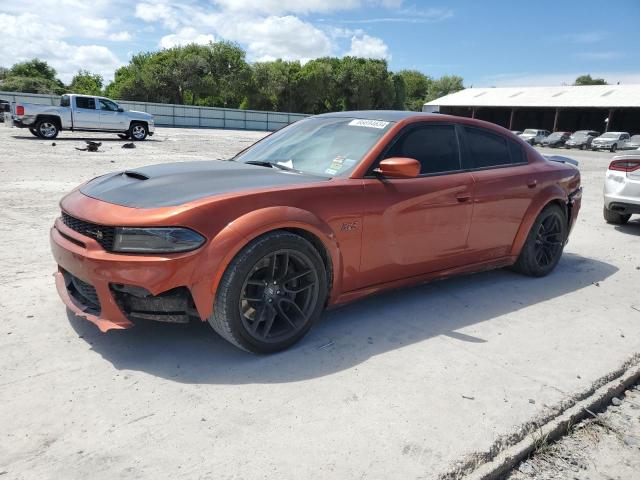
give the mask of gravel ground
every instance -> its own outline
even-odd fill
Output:
[[[596,414],[574,426],[567,436],[552,444],[547,444],[544,438],[538,438],[539,444],[537,452],[529,459],[521,464],[506,480],[637,480],[640,476],[640,383],[618,398],[614,398],[611,405],[604,412]]]
[[[640,359],[640,295],[637,288],[640,275],[640,222],[636,216],[627,226],[608,226],[602,219],[602,181],[611,153],[570,152],[581,163],[584,191],[583,208],[565,254],[553,274],[543,279],[526,278],[504,269],[451,279],[376,296],[327,313],[298,346],[277,355],[263,357],[244,354],[217,337],[206,324],[156,325],[100,334],[93,325],[68,314],[55,291],[52,275],[55,269],[48,245],[48,231],[59,211],[58,200],[75,185],[100,174],[154,163],[226,158],[261,137],[265,133],[215,130],[159,129],[153,138],[128,151],[115,136],[62,134],[54,143],[36,139],[24,130],[0,128],[0,206],[0,240],[4,248],[0,261],[0,479],[105,479],[172,478],[176,479],[349,478],[456,478],[524,436]],[[99,153],[80,152],[84,138],[103,142]]]

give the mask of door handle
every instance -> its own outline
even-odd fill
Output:
[[[527,184],[528,188],[535,188],[537,185],[537,180],[533,179],[531,180],[529,180]]]
[[[461,203],[466,202],[470,200],[471,196],[470,194],[462,193],[456,195],[457,200]]]

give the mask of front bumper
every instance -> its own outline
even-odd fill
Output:
[[[202,303],[212,302],[212,296],[203,297],[203,291],[192,291],[193,274],[198,262],[198,251],[181,254],[155,255],[137,255],[116,253],[105,251],[96,240],[82,235],[67,226],[58,218],[50,231],[50,240],[53,255],[58,267],[55,277],[58,293],[68,308],[76,314],[92,322],[103,332],[113,329],[122,329],[132,327],[136,319],[147,319],[183,323],[189,315],[204,318],[195,306],[192,294],[200,295]]]

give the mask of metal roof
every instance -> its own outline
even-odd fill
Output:
[[[448,106],[493,107],[602,107],[607,108],[630,107],[640,107],[640,85],[598,85],[596,86],[561,86],[539,87],[479,88],[469,88],[437,99],[424,104],[426,106]]]

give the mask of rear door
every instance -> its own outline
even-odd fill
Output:
[[[100,128],[103,130],[110,130],[123,131],[127,129],[129,125],[126,125],[126,116],[123,112],[119,112],[117,104],[110,100],[102,98],[98,98],[98,102],[100,113]]]
[[[472,214],[473,178],[470,173],[462,171],[458,133],[454,124],[424,122],[407,126],[393,141],[380,158],[401,157],[414,158],[422,164],[420,177],[405,179],[378,179],[372,175],[364,181],[365,206],[361,262],[361,287],[382,283],[454,267],[465,263],[463,255],[467,250],[467,238]]]
[[[467,126],[462,128],[464,133],[463,166],[471,172],[475,182],[474,207],[468,241],[470,250],[478,261],[485,261],[507,256],[510,250],[525,213],[538,189],[538,183],[527,162],[525,151],[520,144],[499,134],[483,128]]]
[[[74,101],[75,105],[73,111],[73,129],[100,129],[100,116],[95,97],[83,96],[75,96]]]

